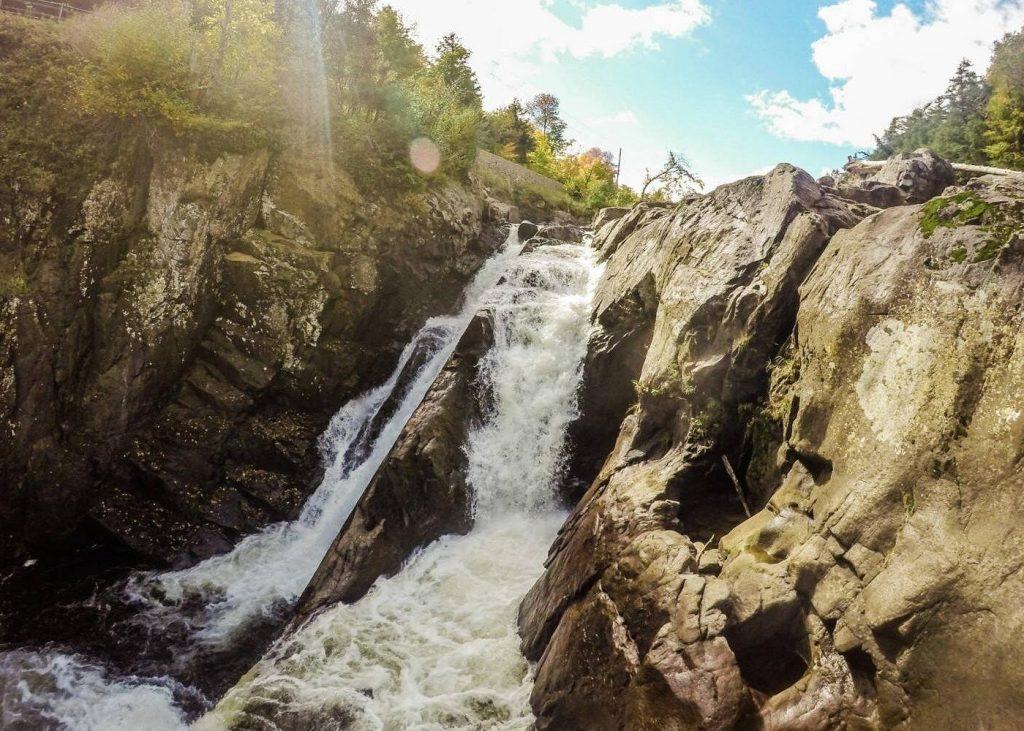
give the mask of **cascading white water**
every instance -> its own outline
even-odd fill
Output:
[[[339,410],[321,441],[325,456],[331,458],[325,476],[296,521],[275,525],[242,541],[232,551],[182,571],[142,575],[131,582],[131,590],[153,607],[145,618],[150,621],[163,614],[177,617],[176,604],[192,593],[212,598],[196,625],[196,641],[215,644],[230,642],[234,633],[241,630],[253,615],[270,610],[279,601],[294,602],[307,584],[339,530],[454,349],[462,333],[479,308],[482,296],[493,286],[518,251],[513,234],[500,254],[489,259],[466,291],[463,306],[456,316],[432,318],[405,350],[389,381]],[[425,340],[432,352],[402,396],[400,406],[375,439],[367,457],[354,465],[345,459],[359,433],[392,394],[407,363]]]
[[[293,603],[307,584],[332,541],[454,349],[461,334],[481,306],[481,301],[521,250],[514,232],[501,251],[486,262],[464,294],[462,308],[456,316],[432,318],[405,350],[392,377],[386,383],[341,408],[320,441],[328,467],[322,482],[296,521],[274,525],[240,542],[232,551],[181,571],[136,574],[126,584],[127,599],[143,608],[130,622],[141,624],[157,638],[167,627],[186,625],[188,640],[185,647],[175,649],[175,662],[187,665],[192,648],[228,646],[246,631],[253,619]],[[172,701],[172,691],[181,687],[169,678],[112,678],[99,666],[54,650],[0,652],[0,728],[29,717],[37,724],[101,730],[174,728],[185,723]],[[398,406],[378,432],[366,430],[388,400],[397,397]],[[415,357],[423,362],[411,380],[402,381],[402,375]],[[358,439],[373,439],[370,444],[358,445]]]
[[[113,681],[102,669],[61,653],[16,650],[0,654],[0,729],[92,729],[164,731],[177,731],[185,726],[183,716],[173,705],[173,681],[168,679],[162,684]]]
[[[576,415],[576,395],[588,336],[590,303],[600,270],[589,247],[567,244],[542,247],[517,259],[482,304],[495,315],[495,343],[480,365],[480,379],[493,407],[467,440],[468,479],[476,498],[475,528],[468,536],[443,538],[415,555],[398,575],[378,581],[362,601],[326,610],[281,642],[198,724],[200,728],[306,726],[331,722],[352,729],[462,728],[522,729],[532,724],[528,700],[531,683],[529,668],[520,651],[515,621],[516,605],[540,572],[546,551],[563,517],[555,507],[554,490],[562,469],[567,426]]]

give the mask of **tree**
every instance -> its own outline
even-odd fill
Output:
[[[648,191],[654,183],[659,185],[657,192],[668,198],[679,196],[694,187],[703,188],[704,184],[691,170],[688,162],[683,155],[670,151],[665,164],[657,171],[652,173],[649,169],[645,172],[644,184],[640,194],[640,199],[648,199]]]
[[[1009,34],[996,44],[993,61],[988,73],[988,81],[993,91],[987,108],[986,151],[994,164],[1024,169],[1024,31],[1014,34]]]
[[[469,64],[471,55],[468,49],[463,45],[455,34],[447,34],[440,42],[437,48],[437,57],[433,65],[433,71],[440,76],[449,87],[453,90],[461,104],[468,107],[482,108],[482,98],[480,86],[475,73]]]
[[[940,99],[941,117],[926,145],[939,154],[954,161],[969,163],[982,163],[988,161],[984,149],[984,120],[983,116],[989,93],[984,81],[975,72],[970,62],[965,59],[959,65],[947,88],[946,92]]]
[[[378,54],[386,79],[390,82],[412,78],[426,66],[423,48],[413,40],[411,28],[405,24],[399,13],[389,6],[385,6],[378,13],[375,20]]]
[[[528,156],[535,146],[532,126],[526,117],[525,108],[518,99],[514,99],[509,105],[485,115],[482,127],[481,146],[514,162],[525,164]]]
[[[943,95],[906,115],[893,119],[886,131],[876,138],[877,147],[871,157],[875,159],[885,159],[896,153],[913,151],[925,147],[952,161],[970,163],[985,163],[988,159],[984,149],[985,108],[989,95],[989,90],[985,82],[974,70],[970,62],[965,59],[958,66]]]
[[[556,154],[562,154],[571,143],[566,137],[567,123],[560,117],[560,102],[558,98],[548,93],[543,93],[537,95],[526,107],[526,113],[541,133],[547,137]]]
[[[948,113],[960,119],[965,120],[980,113],[984,109],[988,96],[984,81],[974,70],[973,66],[969,60],[963,58],[948,85],[942,99]]]
[[[534,129],[532,133],[534,143],[533,150],[527,155],[527,165],[536,172],[553,179],[560,179],[557,157],[549,138],[538,129]]]

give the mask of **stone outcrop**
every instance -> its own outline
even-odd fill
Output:
[[[446,534],[466,534],[472,526],[472,494],[466,483],[464,445],[471,426],[480,416],[475,387],[477,364],[493,342],[490,316],[483,312],[472,320],[450,359],[409,420],[388,457],[380,467],[338,535],[299,602],[298,615],[306,616],[322,606],[361,598],[379,577],[394,575],[413,552]]]
[[[316,440],[341,403],[386,376],[406,340],[430,316],[453,308],[466,282],[504,237],[499,223],[488,220],[482,190],[470,184],[450,184],[394,201],[359,199],[339,171],[336,181],[326,181],[300,159],[272,158],[264,152],[204,159],[164,141],[151,140],[118,150],[105,174],[82,185],[80,198],[43,201],[2,224],[0,262],[0,539],[5,562],[45,558],[59,561],[77,547],[97,546],[136,563],[184,565],[218,552],[270,522],[294,517],[322,471]],[[38,581],[30,571],[17,573],[9,583],[31,589]]]
[[[601,226],[595,242],[609,261],[594,308],[598,330],[591,343],[576,439],[587,455],[572,467],[587,489],[555,542],[544,574],[519,608],[524,652],[538,663],[532,701],[539,729],[673,729],[893,727],[1010,727],[1023,711],[1020,641],[1012,629],[1020,620],[1020,513],[1015,496],[1024,482],[1022,303],[1024,299],[1024,187],[1005,178],[982,178],[922,205],[902,205],[881,211],[839,197],[800,171],[784,166],[665,211],[641,205]]]
[[[890,158],[879,168],[860,167],[855,163],[848,166],[848,172],[837,181],[830,181],[837,186],[839,194],[846,198],[880,208],[925,202],[939,195],[956,181],[956,173],[949,163],[925,148],[913,153],[901,153]]]

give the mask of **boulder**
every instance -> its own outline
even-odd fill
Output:
[[[522,219],[522,215],[519,208],[513,204],[504,202],[490,197],[486,198],[486,207],[488,219],[495,222],[518,224]]]
[[[540,227],[538,225],[528,221],[524,221],[519,224],[517,230],[519,241],[526,241],[537,235]]]
[[[525,242],[521,251],[521,254],[529,254],[544,246],[553,246],[562,242],[549,238],[545,238],[538,235]]]
[[[912,153],[900,153],[887,160],[881,168],[858,168],[856,164],[850,167],[852,172],[839,182],[838,187],[841,196],[879,208],[888,208],[900,205],[923,203],[939,195],[956,181],[955,171],[950,164],[927,149],[922,149]]]
[[[620,219],[630,211],[630,208],[622,207],[608,207],[600,210],[595,217],[593,224],[594,231],[598,231],[608,224]]]
[[[894,185],[880,182],[876,180],[863,180],[850,183],[846,182],[839,184],[837,191],[840,196],[850,200],[855,201],[881,209],[904,205],[907,201],[902,191]]]
[[[298,605],[299,617],[307,616],[323,606],[340,602],[352,602],[362,597],[379,577],[394,575],[413,552],[446,534],[466,534],[472,526],[472,495],[465,478],[466,456],[463,448],[472,422],[479,416],[474,390],[478,362],[492,344],[492,323],[487,313],[478,315],[467,329],[448,362],[404,428],[389,456],[377,471],[310,582]]]
[[[545,238],[574,243],[578,243],[582,242],[584,234],[584,230],[575,224],[565,223],[552,223],[541,226],[537,235]]]
[[[879,172],[873,176],[876,182],[895,186],[902,194],[905,202],[909,204],[923,203],[941,194],[948,187],[954,184],[956,177],[955,172],[948,162],[926,149],[922,149],[912,153],[901,153],[890,158]]]

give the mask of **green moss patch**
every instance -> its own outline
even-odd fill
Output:
[[[1001,249],[1008,243],[1009,237],[997,235],[988,239],[980,249],[976,253],[971,263],[981,263],[992,259],[996,257]]]
[[[1009,244],[1020,229],[1021,218],[1019,205],[1000,206],[987,202],[972,191],[964,191],[953,196],[937,198],[924,205],[921,210],[920,229],[926,238],[931,237],[939,228],[954,228],[964,226],[976,226],[988,236],[982,245],[973,253],[963,246],[954,249],[947,255],[952,262],[961,263],[969,260],[973,265],[994,259],[1004,247]]]
[[[967,258],[968,253],[966,248],[962,247],[957,247],[959,248],[955,249],[950,253],[949,257],[952,261],[956,263],[960,263],[964,262]]]
[[[921,212],[920,228],[926,238],[931,237],[938,228],[954,228],[962,226],[982,223],[983,219],[993,208],[992,204],[985,201],[973,192],[966,191],[953,196],[936,198],[924,205]]]
[[[0,299],[17,297],[26,294],[28,290],[26,281],[21,275],[12,275],[10,276],[0,276]]]

